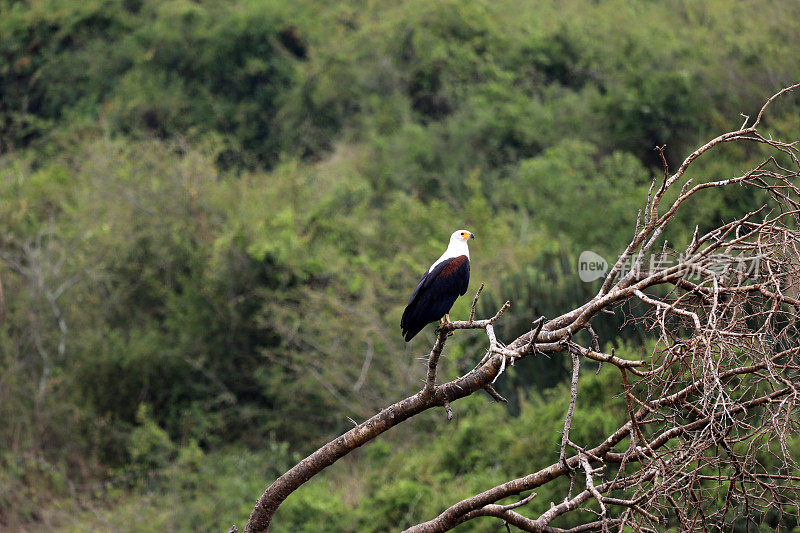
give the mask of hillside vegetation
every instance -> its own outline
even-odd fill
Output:
[[[493,313],[503,300],[513,303],[498,332],[511,339],[537,317],[564,312],[598,289],[579,280],[574,265],[582,249],[611,257],[627,243],[653,175],[664,173],[655,146],[663,144],[672,167],[708,138],[736,127],[778,89],[800,79],[800,3],[787,1],[547,1],[267,1],[109,0],[0,2],[0,530],[220,531],[244,521],[264,486],[314,447],[420,386],[433,327],[405,345],[398,320],[418,277],[441,252],[451,231],[463,227],[473,232],[471,294],[485,281],[479,314]],[[565,362],[545,358],[525,361],[497,381],[512,406],[498,406],[483,396],[455,404],[452,423],[438,413],[404,425],[300,490],[277,513],[273,531],[385,531],[430,518],[461,497],[550,463],[557,457]],[[624,404],[604,405],[609,370],[596,375],[586,370],[572,440],[607,432],[625,412]],[[676,241],[764,201],[748,190],[706,194],[669,238]],[[758,151],[729,145],[696,163],[697,178],[734,176],[758,161]],[[439,373],[455,377],[483,355],[484,338],[465,331],[449,342]],[[800,136],[797,94],[776,103],[763,130],[790,140]],[[595,326],[602,340],[622,353],[646,350],[640,331],[623,329],[621,317]],[[487,518],[457,531],[497,531],[498,521]],[[555,494],[540,493],[529,511],[545,510]],[[470,298],[461,299],[451,314],[466,316]]]

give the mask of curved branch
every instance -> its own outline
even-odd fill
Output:
[[[415,415],[436,406],[443,406],[488,386],[500,370],[502,358],[496,355],[490,358],[483,364],[456,380],[437,386],[431,384],[435,378],[436,362],[443,349],[449,332],[461,329],[485,329],[498,320],[511,305],[507,301],[497,313],[489,319],[451,322],[440,327],[429,361],[433,359],[433,364],[429,363],[428,380],[421,391],[384,409],[372,417],[326,444],[301,461],[271,484],[258,500],[244,529],[245,533],[268,531],[273,515],[282,502],[293,492],[312,477],[341,458],[389,429]]]

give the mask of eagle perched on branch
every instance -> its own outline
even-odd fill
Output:
[[[449,313],[456,299],[467,291],[470,273],[468,239],[474,239],[474,235],[466,230],[458,230],[451,235],[448,247],[438,260],[432,264],[419,281],[403,313],[400,324],[405,341],[409,341],[429,323],[439,320],[441,324],[450,322]]]

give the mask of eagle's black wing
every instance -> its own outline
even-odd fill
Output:
[[[469,283],[470,265],[466,254],[442,261],[431,270],[422,276],[410,299],[401,319],[401,328],[406,341],[410,340],[429,323],[437,321],[447,314],[457,298],[465,293]]]

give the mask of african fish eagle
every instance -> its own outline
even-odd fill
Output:
[[[475,237],[470,231],[458,230],[451,235],[448,247],[438,260],[432,264],[419,281],[403,313],[400,324],[405,341],[409,341],[429,323],[439,320],[441,325],[450,321],[449,312],[457,298],[467,291],[470,273],[469,254],[467,241]]]

